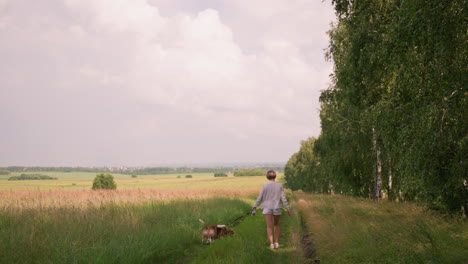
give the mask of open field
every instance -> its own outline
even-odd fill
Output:
[[[192,174],[193,178],[187,179],[182,175],[157,175],[141,176],[137,178],[125,177],[115,178],[119,189],[114,191],[106,190],[92,191],[91,186],[95,174],[80,174],[77,178],[37,181],[0,181],[0,249],[0,263],[202,263],[246,263],[302,263],[300,248],[287,241],[291,233],[290,226],[294,226],[293,218],[285,219],[282,223],[284,234],[284,249],[273,252],[268,248],[263,217],[259,214],[242,219],[242,224],[232,227],[237,234],[225,238],[208,247],[201,244],[201,226],[197,219],[201,218],[210,224],[225,224],[248,212],[265,179],[264,177],[222,177],[216,178],[209,174]],[[42,172],[58,178],[60,175]]]
[[[239,225],[230,227],[237,233],[218,241],[209,247],[201,244],[201,226],[197,219],[201,218],[208,223],[225,224],[249,211],[258,192],[217,190],[207,191],[175,191],[141,190],[97,191],[32,190],[28,191],[0,191],[0,227],[0,263],[301,263],[302,259],[299,248],[287,241],[294,223],[294,218],[285,218],[282,224],[284,249],[273,252],[268,248],[263,217],[259,213],[255,216],[246,216]]]
[[[247,216],[231,227],[236,233],[232,236],[223,238],[210,246],[202,245],[200,240],[201,232],[200,218],[211,224],[225,224],[249,211],[262,185],[266,181],[264,177],[238,177],[216,178],[211,175],[194,174],[192,179],[179,178],[175,175],[153,175],[134,178],[116,178],[118,191],[90,191],[93,174],[87,178],[35,181],[0,182],[0,263],[313,263],[314,258],[326,263],[465,263],[468,250],[468,226],[466,220],[445,218],[411,203],[376,202],[336,195],[331,196],[306,194],[301,192],[287,192],[292,209],[292,217],[283,215],[280,222],[282,232],[280,243],[284,246],[278,250],[269,250],[265,230],[264,217],[258,212],[256,216]],[[304,251],[302,242],[305,235],[309,235],[313,252]],[[72,185],[65,188],[61,184]]]
[[[248,177],[214,177],[212,173],[192,173],[193,178],[185,178],[185,174],[175,174],[145,175],[135,178],[131,178],[131,175],[113,175],[116,183],[119,190],[130,189],[185,190],[259,190],[265,181],[265,177],[256,176]],[[42,174],[58,178],[58,180],[34,180],[8,181],[7,179],[12,176],[18,176],[22,173],[17,173],[0,177],[0,190],[54,190],[58,189],[65,190],[90,190],[96,173],[71,172],[69,173],[45,172],[39,172]],[[37,172],[28,172],[29,175]]]

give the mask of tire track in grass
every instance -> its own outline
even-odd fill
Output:
[[[296,239],[296,243],[300,244],[302,248],[304,263],[320,263],[320,259],[317,258],[317,253],[311,238],[308,223],[306,218],[307,212],[307,206],[308,202],[303,199],[299,198],[294,194],[292,196],[292,203],[293,207],[297,210],[295,213],[299,225],[296,231],[298,234]]]
[[[320,259],[316,259],[316,251],[313,245],[312,240],[310,237],[308,227],[304,216],[302,210],[300,213],[299,211],[300,217],[301,229],[303,236],[302,234],[302,239],[301,241],[303,249],[305,256],[305,262],[308,263],[320,263]]]

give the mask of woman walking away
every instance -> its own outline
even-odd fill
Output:
[[[263,185],[261,192],[258,197],[251,211],[257,210],[255,208],[261,204],[263,209],[263,214],[265,218],[267,226],[267,235],[270,242],[270,248],[275,249],[279,248],[279,244],[278,242],[280,233],[279,222],[280,217],[282,209],[280,202],[281,201],[283,206],[287,209],[287,212],[290,217],[290,212],[288,202],[287,202],[282,184],[275,181],[276,176],[276,172],[272,170],[267,172],[266,176],[269,181]],[[274,229],[274,237],[273,234],[272,229]]]

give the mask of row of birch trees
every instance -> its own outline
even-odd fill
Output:
[[[393,200],[414,200],[426,203],[429,207],[442,211],[454,213],[468,211],[468,157],[467,28],[467,2],[462,0],[333,0],[338,20],[329,32],[330,42],[326,57],[334,62],[331,87],[321,93],[321,134],[318,139],[311,138],[302,142],[301,149],[291,157],[285,169],[287,184],[289,188],[320,193],[337,193],[379,199],[383,197]]]

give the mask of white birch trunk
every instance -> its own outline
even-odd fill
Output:
[[[381,153],[380,149],[377,144],[377,141],[375,133],[375,129],[373,127],[372,131],[373,133],[372,137],[372,141],[374,150],[375,159],[376,161],[374,173],[374,199],[379,201],[382,197],[381,191],[382,185],[382,170]]]
[[[388,192],[389,198],[390,198],[392,191],[392,172],[391,159],[389,159],[388,164]],[[394,198],[393,196],[392,199]]]

